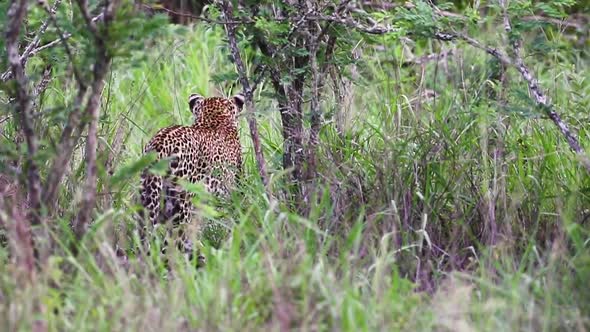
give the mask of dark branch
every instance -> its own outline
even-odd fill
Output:
[[[236,27],[232,24],[226,24],[225,26],[231,53],[233,60],[236,65],[241,83],[245,93],[246,114],[254,149],[255,156],[257,163],[259,174],[264,185],[268,186],[268,181],[266,173],[266,166],[260,141],[258,129],[254,113],[253,91],[248,80],[246,68],[243,62],[237,45],[236,36]],[[233,7],[230,1],[222,1],[221,6],[226,21],[233,21]]]

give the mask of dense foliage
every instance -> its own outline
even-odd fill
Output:
[[[10,77],[0,85],[0,238],[0,328],[7,330],[261,330],[479,330],[576,331],[590,328],[590,176],[582,160],[590,149],[590,65],[588,50],[588,1],[511,1],[503,7],[503,1],[405,2],[365,1],[244,1],[215,3],[186,2],[187,7],[121,1],[111,21],[100,21],[105,2],[72,2],[40,4],[31,1],[18,38],[21,55],[47,21],[37,47],[57,42],[30,57],[24,65],[31,104],[30,119],[39,145],[33,155],[24,132],[18,82]],[[149,257],[137,245],[138,174],[153,161],[141,153],[144,145],[158,129],[173,124],[189,124],[193,120],[185,99],[194,91],[205,96],[230,95],[241,89],[244,78],[253,85],[241,132],[246,167],[241,185],[229,201],[216,202],[198,188],[196,225],[200,227],[207,266],[199,270],[171,250],[167,262],[157,252],[160,244],[156,239]],[[515,62],[520,55],[551,102],[541,106]],[[263,183],[247,120],[256,120],[268,184]],[[30,165],[37,166],[41,191],[38,210],[30,203]],[[555,111],[580,144],[583,152],[575,152],[551,116]],[[0,39],[0,75],[12,67],[7,56],[8,39]],[[96,122],[86,112],[92,108],[93,82],[101,81]],[[8,32],[11,3],[1,2],[0,21]],[[234,24],[239,54],[232,52],[228,21]],[[170,24],[165,15],[183,14],[188,25]],[[35,246],[35,266],[27,266],[27,245]],[[76,230],[83,209],[93,222]],[[96,164],[96,190],[88,191],[92,166]],[[105,57],[109,60],[103,79],[95,68]],[[97,34],[85,18],[84,7],[96,20]],[[93,209],[80,208],[95,191]],[[238,54],[246,65],[243,73],[234,65]],[[490,47],[511,59],[509,65],[490,51]],[[88,163],[94,135],[96,160]],[[31,237],[22,226],[32,222]],[[126,252],[124,260],[115,250],[116,246]],[[156,164],[154,172],[163,172],[165,165]],[[511,22],[511,31],[505,29],[506,16]]]

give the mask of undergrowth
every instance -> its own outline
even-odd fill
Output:
[[[454,44],[450,60],[420,68],[404,67],[403,45],[388,45],[387,50],[364,51],[363,62],[351,71],[342,100],[327,92],[321,105],[328,115],[320,134],[320,180],[314,184],[306,218],[296,214],[279,199],[285,178],[281,168],[281,126],[276,106],[265,94],[265,85],[256,93],[258,123],[271,177],[270,198],[260,184],[245,121],[241,130],[245,164],[245,180],[230,202],[226,202],[222,218],[216,218],[203,202],[201,220],[219,228],[206,228],[203,249],[208,265],[198,271],[178,255],[168,273],[159,259],[145,260],[133,256],[122,265],[111,245],[115,238],[129,246],[133,241],[124,230],[133,230],[139,181],[136,166],[146,141],[162,126],[192,122],[186,99],[192,91],[206,96],[231,94],[229,87],[215,84],[210,77],[231,68],[221,31],[195,26],[153,43],[148,58],[135,61],[133,67],[117,63],[105,88],[100,135],[106,152],[119,135],[124,140],[115,167],[116,184],[109,180],[113,176],[102,170],[99,189],[112,198],[97,211],[96,220],[81,252],[74,256],[69,250],[68,205],[77,198],[82,168],[79,154],[60,196],[61,228],[53,232],[62,250],[51,258],[33,287],[21,288],[5,248],[0,249],[0,323],[3,330],[31,330],[40,318],[54,331],[189,330],[336,330],[563,331],[589,328],[590,297],[587,282],[590,278],[589,222],[590,180],[552,124],[529,102],[526,86],[510,74],[508,88],[495,79],[487,56]],[[574,127],[587,151],[590,144],[587,112],[590,101],[588,60],[558,52],[533,66],[563,117]],[[67,94],[67,77],[52,82],[44,101],[47,106]],[[412,46],[415,54],[434,52],[438,46],[426,43]],[[43,304],[42,318],[31,314],[37,299]]]

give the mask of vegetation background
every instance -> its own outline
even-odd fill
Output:
[[[49,44],[24,61],[26,83],[4,76],[0,92],[0,188],[2,211],[0,218],[0,329],[8,331],[236,330],[465,331],[587,331],[590,327],[590,177],[582,159],[590,149],[589,1],[499,1],[456,1],[446,4],[427,1],[303,1],[313,15],[297,10],[297,2],[241,1],[234,3],[236,39],[245,69],[236,69],[225,9],[228,2],[166,1],[159,3],[121,2],[112,18],[100,2],[29,2],[16,42],[21,56],[38,35],[37,48]],[[162,127],[193,122],[186,100],[191,93],[228,96],[244,89],[239,73],[255,84],[241,127],[245,167],[242,184],[229,201],[216,202],[202,191],[196,201],[207,265],[199,270],[171,251],[168,268],[160,255],[147,256],[136,248],[138,175],[150,162],[142,154],[143,145]],[[514,40],[521,42],[523,58],[556,111],[578,139],[583,152],[574,153],[549,116],[550,109],[539,106],[519,72],[464,40],[440,38],[447,31],[468,33],[474,39],[518,58]],[[301,147],[314,153],[286,160],[293,137],[285,134],[284,108],[294,109],[293,100],[300,100]],[[8,38],[0,41],[0,69],[10,72],[10,34],[16,5],[27,1],[0,2],[0,21]],[[266,186],[261,179],[247,119],[256,121],[265,166]],[[322,38],[315,49],[306,41],[331,19],[325,38],[335,37],[334,54],[329,57]],[[73,114],[80,114],[78,135],[72,131],[71,155],[62,163],[64,135]],[[39,206],[31,205],[32,165],[36,166],[42,187]],[[30,149],[22,115],[27,114],[38,143],[34,154]],[[302,79],[298,97],[282,100],[275,79],[289,92]],[[53,197],[47,192],[56,168],[64,172]],[[28,90],[31,109],[25,113],[20,92]],[[257,38],[278,49],[266,55]],[[511,18],[513,31],[506,33],[503,16]],[[100,101],[94,113],[91,100],[95,90]],[[314,21],[299,34],[302,19]],[[104,77],[96,70],[105,58]],[[117,254],[115,244],[126,252],[126,258]],[[281,10],[288,14],[284,19],[273,16]],[[342,3],[348,7],[334,18]],[[85,225],[84,212],[93,221]],[[308,60],[294,65],[299,56]]]

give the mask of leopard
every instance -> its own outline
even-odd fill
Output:
[[[239,93],[230,98],[218,97],[206,97],[193,92],[188,99],[188,104],[193,116],[194,123],[190,126],[174,125],[161,129],[148,141],[143,150],[144,154],[155,153],[156,162],[166,160],[169,164],[164,174],[151,173],[147,167],[141,174],[140,200],[144,211],[143,218],[148,223],[144,225],[144,235],[146,228],[165,224],[173,227],[191,222],[194,209],[192,201],[196,193],[184,189],[182,181],[202,184],[209,193],[216,197],[227,198],[235,187],[242,171],[242,147],[240,143],[238,123],[245,99],[243,94]],[[185,252],[192,252],[192,243],[190,239],[182,238],[179,248]],[[205,259],[200,255],[198,259]]]

